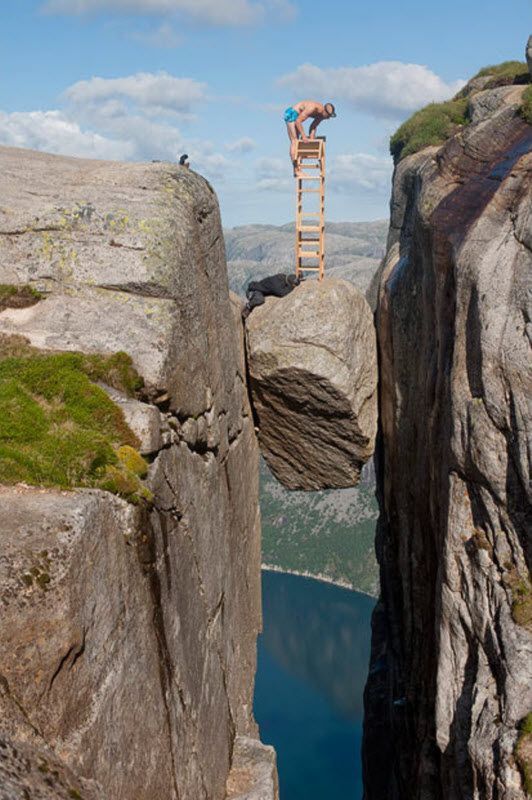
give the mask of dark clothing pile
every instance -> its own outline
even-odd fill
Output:
[[[290,293],[300,282],[300,278],[293,274],[278,273],[272,276],[269,276],[259,281],[251,281],[246,289],[247,303],[242,313],[245,319],[248,316],[252,309],[264,303],[266,296],[270,296],[283,297]]]

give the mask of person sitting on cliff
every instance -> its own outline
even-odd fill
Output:
[[[293,274],[278,273],[258,281],[251,281],[246,290],[247,302],[242,311],[242,317],[245,321],[254,308],[265,303],[265,296],[284,297],[292,291],[295,287],[299,285],[303,278]]]
[[[328,102],[324,104],[311,100],[303,100],[287,108],[284,114],[284,120],[287,126],[287,130],[290,141],[290,156],[294,170],[294,177],[297,177],[297,163],[296,158],[298,137],[306,142],[316,138],[316,130],[320,123],[324,120],[336,117],[335,107],[332,103]],[[309,129],[308,137],[303,127],[303,122],[310,118],[313,120]]]

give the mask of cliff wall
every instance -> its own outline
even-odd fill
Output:
[[[145,385],[134,400],[106,387],[132,429],[150,466],[144,484],[149,501],[135,504],[93,487],[69,491],[13,485],[0,490],[1,677],[0,770],[7,797],[80,797],[119,800],[221,800],[227,795],[247,798],[257,776],[262,799],[276,794],[274,751],[259,744],[252,709],[257,634],[261,626],[258,452],[245,386],[242,331],[230,301],[218,205],[209,183],[191,171],[170,165],[115,164],[58,157],[0,147],[3,193],[0,214],[0,284],[31,286],[42,293],[40,301],[26,308],[8,308],[0,313],[0,332],[47,351],[128,352]]]
[[[372,660],[367,688],[364,754],[366,800],[472,800],[525,800],[524,774],[526,768],[519,728],[532,707],[530,452],[530,396],[532,221],[531,213],[532,127],[518,114],[524,86],[507,86],[477,91],[469,99],[470,124],[456,132],[443,146],[426,148],[399,161],[394,177],[388,248],[380,283],[377,319],[380,365],[380,437],[378,463],[381,508],[377,544],[381,573],[381,598],[374,615]]]

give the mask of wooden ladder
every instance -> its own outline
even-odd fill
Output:
[[[299,278],[304,272],[318,272],[318,280],[322,280],[324,276],[324,218],[325,186],[325,136],[306,142],[299,139],[297,143],[296,166],[296,274]],[[317,208],[315,199],[319,200]]]

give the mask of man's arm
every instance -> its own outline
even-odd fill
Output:
[[[310,139],[315,139],[315,134],[318,126],[322,120],[320,119],[322,118],[315,118],[312,123],[309,129],[309,135]]]
[[[308,138],[303,127],[302,123],[310,117],[310,113],[304,109],[299,115],[295,122],[296,129],[300,136],[302,137],[303,141],[308,141]]]

